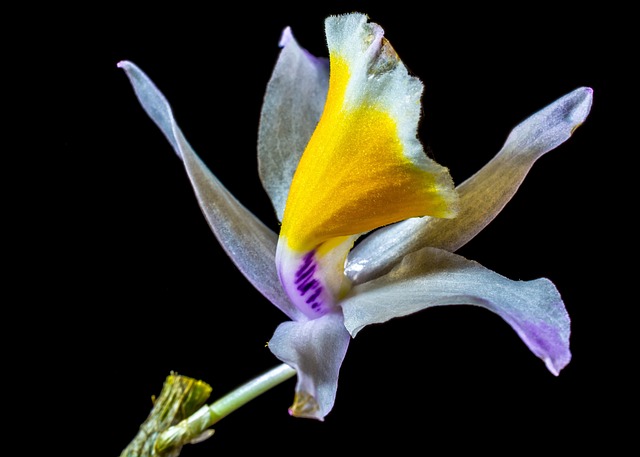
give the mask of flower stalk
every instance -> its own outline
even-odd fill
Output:
[[[281,364],[260,375],[237,388],[210,404],[202,406],[199,410],[187,417],[177,424],[160,433],[155,443],[155,452],[157,456],[172,455],[167,453],[180,448],[186,444],[200,442],[210,437],[214,431],[210,427],[234,411],[260,395],[295,375],[296,371],[287,364]]]

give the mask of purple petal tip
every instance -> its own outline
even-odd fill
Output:
[[[279,42],[279,46],[281,47],[285,47],[293,38],[292,32],[290,26],[286,26],[283,31]]]

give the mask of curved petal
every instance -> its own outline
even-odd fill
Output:
[[[288,27],[284,30],[280,43],[282,49],[266,89],[260,117],[257,148],[259,172],[262,183],[274,207],[278,220],[282,220],[286,200],[294,173],[303,152],[321,115],[325,102],[328,88],[329,70],[328,59],[315,57],[299,46]]]
[[[331,410],[335,401],[339,371],[343,361],[351,338],[344,326],[341,314],[337,313],[331,313],[316,319],[303,322],[285,322],[279,325],[269,343],[269,348],[276,357],[293,367],[297,372],[297,381],[294,403],[288,411],[294,416],[316,419],[322,421]]]
[[[327,17],[325,26],[330,58],[330,79],[326,103],[320,120],[300,160],[292,181],[282,221],[280,242],[285,238],[289,247],[299,252],[306,252],[333,238],[360,234],[381,226],[415,216],[451,217],[456,213],[457,197],[448,170],[427,157],[417,137],[417,127],[420,115],[420,98],[423,86],[418,79],[410,75],[377,24],[367,22],[367,17],[361,13]]]
[[[291,303],[281,287],[275,266],[275,256],[277,235],[267,227],[240,203],[235,198],[208,169],[191,148],[176,123],[169,103],[144,72],[131,62],[123,61],[118,64],[126,73],[143,108],[164,134],[178,155],[182,159],[201,208],[210,226],[220,243],[232,260],[249,281],[267,298],[292,319],[298,318],[302,315]]]
[[[583,86],[567,94],[528,118],[512,130],[503,147],[491,161],[475,174],[456,188],[460,198],[460,211],[454,219],[441,219],[428,217],[409,219],[381,229],[362,239],[349,256],[346,273],[354,282],[361,283],[385,273],[406,254],[426,246],[437,247],[453,252],[465,244],[490,223],[514,195],[535,161],[544,154],[562,144],[585,120],[591,108],[593,90]]]
[[[433,306],[465,304],[484,307],[501,316],[516,332],[533,353],[544,361],[548,369],[556,376],[572,357],[569,348],[570,320],[558,291],[548,279],[542,278],[530,281],[512,281],[474,262],[452,253],[434,248],[424,248],[407,256],[387,274],[370,282],[356,286],[342,304],[346,329],[354,336],[366,325],[384,322],[390,319],[411,314]]]

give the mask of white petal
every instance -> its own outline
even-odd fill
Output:
[[[366,325],[384,322],[396,317],[405,316],[433,306],[452,305],[477,305],[490,310],[502,317],[516,332],[533,353],[544,361],[548,369],[555,375],[570,361],[571,355],[569,348],[570,320],[558,291],[549,280],[542,278],[531,281],[512,281],[474,262],[452,253],[434,248],[424,248],[407,256],[387,274],[370,282],[356,286],[342,304],[346,328],[354,336]]]
[[[153,83],[135,64],[124,60],[117,65],[124,69],[131,82],[140,102],[147,113],[163,132],[184,164],[198,201],[211,228],[222,246],[239,269],[260,292],[292,319],[300,316],[300,312],[292,305],[281,287],[275,266],[275,256],[277,235],[267,227],[240,203],[235,198],[205,166],[187,142],[175,121],[170,105]]]
[[[258,162],[261,181],[274,206],[278,220],[282,220],[285,204],[292,178],[301,156],[315,128],[324,107],[328,88],[329,70],[328,59],[315,57],[299,46],[288,27],[284,30],[281,42],[282,50],[267,86],[261,112],[258,136]]]
[[[300,417],[312,418],[323,421],[325,416],[331,411],[335,401],[339,372],[351,338],[344,326],[341,314],[337,313],[331,313],[316,319],[302,322],[283,322],[277,329],[269,343],[269,347],[276,357],[293,367],[297,372],[296,398],[293,405],[290,409],[291,414]]]
[[[528,118],[512,130],[500,152],[486,165],[474,175],[457,187],[460,199],[460,211],[454,219],[443,219],[426,217],[406,220],[379,230],[362,239],[360,243],[350,254],[345,272],[353,282],[362,283],[387,271],[406,254],[426,246],[437,247],[453,252],[463,246],[492,221],[513,196],[536,160],[568,139],[578,126],[584,122],[590,110],[592,102],[592,88],[582,87],[564,96]]]

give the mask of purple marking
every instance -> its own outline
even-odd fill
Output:
[[[525,320],[527,318],[521,318],[514,327],[524,341],[533,353],[544,360],[547,367],[556,377],[562,369],[568,364],[571,359],[571,353],[569,347],[569,323],[553,325],[546,322],[533,322]]]
[[[295,279],[295,283],[297,283],[304,280],[314,273],[316,269],[316,265],[312,263],[303,273],[301,269],[300,268],[296,274],[297,278]]]
[[[298,269],[295,274],[296,278],[295,282],[298,282],[314,272],[316,267],[315,263],[313,262],[314,256],[315,251],[311,251],[303,257],[303,262]]]
[[[297,288],[300,292],[303,296],[310,288],[314,288],[318,287],[319,284],[317,280],[312,278],[311,280],[299,285]]]
[[[317,269],[317,265],[315,261],[315,251],[311,251],[303,257],[300,265],[295,274],[295,278],[294,283],[297,284],[297,289],[300,294],[300,297],[304,297],[308,292],[312,291],[311,295],[308,296],[305,301],[315,313],[322,313],[322,302],[316,300],[322,292],[323,288],[320,281],[313,277]]]
[[[314,293],[309,297],[307,298],[306,303],[310,304],[312,302],[319,296],[322,291],[322,287],[318,287]]]

